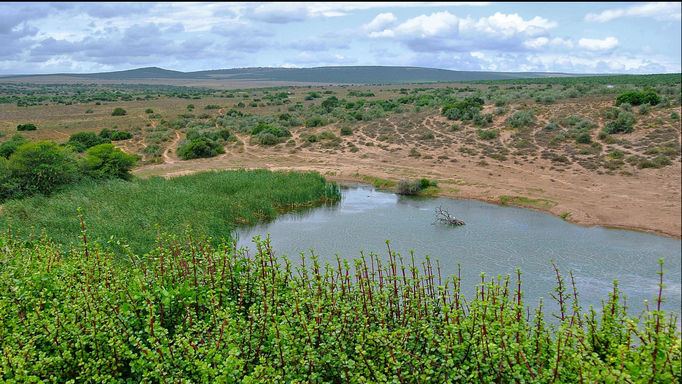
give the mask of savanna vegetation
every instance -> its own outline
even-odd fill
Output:
[[[267,241],[258,243],[254,252],[237,249],[231,242],[235,226],[272,219],[278,212],[338,200],[340,190],[316,172],[224,171],[169,178],[136,179],[130,173],[134,166],[162,163],[175,156],[180,163],[253,149],[289,155],[305,151],[351,156],[358,162],[377,152],[437,166],[471,158],[493,178],[492,164],[547,166],[551,170],[630,177],[649,168],[676,167],[680,161],[680,75],[498,80],[470,83],[352,86],[293,86],[247,89],[217,89],[150,85],[0,84],[0,197],[3,202],[0,221],[8,230],[0,236],[0,378],[7,383],[40,382],[265,382],[555,382],[674,383],[680,381],[680,338],[677,315],[660,311],[661,296],[650,306],[631,316],[615,283],[600,309],[582,309],[572,276],[567,283],[556,269],[558,313],[546,314],[542,303],[524,303],[520,276],[482,279],[475,298],[463,298],[458,278],[444,276],[428,259],[420,266],[389,251],[387,259],[372,255],[322,266],[314,255],[299,262],[275,257]],[[405,194],[432,194],[449,184],[414,175],[385,178],[356,174],[361,180]],[[500,203],[546,208],[557,204],[549,199],[500,194]],[[28,120],[34,128],[15,133]]]

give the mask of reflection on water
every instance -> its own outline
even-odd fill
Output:
[[[335,255],[349,259],[359,257],[360,251],[376,253],[383,257],[387,254],[385,239],[390,241],[391,250],[409,258],[411,249],[421,261],[425,254],[439,260],[444,276],[457,273],[457,264],[461,262],[464,294],[471,298],[482,271],[488,276],[512,274],[520,267],[527,304],[535,305],[542,296],[547,304],[556,281],[549,258],[553,260],[569,282],[568,270],[573,271],[580,294],[581,305],[600,307],[600,299],[606,299],[615,279],[627,297],[631,313],[641,311],[644,300],[651,302],[658,291],[658,258],[665,259],[665,309],[679,312],[681,299],[681,241],[640,232],[577,226],[545,213],[472,201],[400,196],[364,185],[356,184],[342,188],[343,199],[337,204],[279,216],[274,222],[240,230],[239,245],[252,247],[251,238],[259,234],[264,239],[269,233],[277,255],[284,254],[295,260],[298,254],[314,249],[322,262],[335,262]],[[434,225],[434,208],[439,205],[468,224],[461,227]]]

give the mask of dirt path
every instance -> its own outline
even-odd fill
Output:
[[[174,155],[172,156],[168,153],[175,154],[178,146],[178,144],[181,138],[179,132],[175,131],[176,138],[170,143],[169,143],[168,147],[164,149],[162,156],[165,164],[173,164],[180,160]]]

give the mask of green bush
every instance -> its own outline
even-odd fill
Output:
[[[85,113],[88,114],[94,113],[93,109],[86,109]]]
[[[412,181],[409,179],[405,179],[399,180],[396,184],[396,193],[404,195],[414,195],[419,194],[419,192],[427,188],[432,187],[438,187],[438,181],[431,181],[425,178]]]
[[[351,128],[347,126],[343,126],[340,131],[340,135],[344,136],[348,136],[353,134],[353,132]]]
[[[531,126],[535,120],[534,114],[532,110],[527,111],[523,111],[517,112],[513,115],[507,118],[506,123],[510,126],[514,128],[518,128]]]
[[[601,130],[609,134],[622,133],[630,133],[634,131],[634,125],[636,122],[636,120],[632,114],[628,112],[622,112],[616,121],[612,121],[607,123]]]
[[[17,126],[17,130],[20,131],[32,131],[37,130],[37,128],[34,124],[30,123],[26,123],[28,124],[18,125]]]
[[[10,140],[0,145],[0,157],[7,159],[11,158],[10,157],[18,147],[29,142],[25,137],[20,134],[14,134],[10,139]]]
[[[328,124],[328,120],[324,119],[323,117],[315,115],[307,119],[306,120],[305,125],[307,128],[311,128],[315,127],[324,126]],[[362,115],[361,111],[360,114]],[[360,120],[363,118],[359,119]]]
[[[133,138],[133,134],[129,132],[125,131],[116,131],[111,134],[110,139],[112,141],[116,141],[127,140]]]
[[[101,144],[110,143],[111,141],[107,138],[98,135],[93,132],[78,132],[71,135],[68,142],[66,144],[74,148],[78,152],[83,152],[89,148]]]
[[[26,143],[18,147],[10,157],[7,166],[12,176],[18,183],[22,190],[23,195],[31,195],[38,194],[49,195],[54,192],[62,189],[79,178],[75,159],[66,148],[62,148],[53,143],[43,142]]]
[[[657,95],[655,91],[648,91],[638,92],[631,91],[620,94],[619,97],[618,95],[615,105],[620,106],[621,104],[626,103],[633,105],[639,105],[643,104],[658,105],[661,101],[661,97]]]
[[[644,115],[649,113],[650,109],[650,105],[647,103],[648,104],[644,104],[640,105],[639,110],[640,111],[638,111],[640,115]]]
[[[589,133],[585,133],[578,135],[576,138],[576,142],[582,144],[589,144],[592,142],[591,137]]]
[[[116,107],[111,114],[111,116],[121,116],[126,115],[127,112],[122,108],[120,107]]]
[[[225,152],[222,146],[214,141],[204,137],[199,137],[199,138],[192,140],[186,145],[178,147],[177,152],[178,156],[184,160],[188,160],[198,158],[207,158],[214,157]]]
[[[486,130],[478,129],[477,132],[478,137],[483,140],[491,140],[497,138],[499,135],[499,130]]]
[[[137,160],[137,156],[124,153],[118,148],[112,144],[101,144],[88,149],[86,153],[88,155],[79,163],[82,167],[84,175],[97,179],[112,179],[116,178],[130,180],[132,176],[129,171],[134,167]]]
[[[306,139],[308,142],[313,143],[318,141],[317,135],[311,134]]]
[[[323,132],[319,134],[318,139],[321,140],[331,140],[336,139],[336,136],[332,133],[328,131],[323,131]]]
[[[213,105],[209,104],[204,107],[205,110],[212,110],[219,109],[222,108],[218,105]]]
[[[280,143],[280,139],[278,137],[267,131],[263,131],[258,135],[259,139],[259,144],[269,146],[274,145]]]
[[[148,107],[145,111],[146,114],[152,114],[154,113],[153,109],[149,108]]]
[[[163,149],[160,145],[156,144],[150,144],[142,150],[142,153],[150,156],[151,157],[161,157]]]

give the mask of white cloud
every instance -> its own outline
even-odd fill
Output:
[[[585,21],[592,22],[607,22],[616,18],[623,17],[653,17],[657,19],[668,19],[681,20],[682,6],[680,2],[656,2],[630,6],[629,8],[612,9],[603,11],[601,14],[596,14],[590,13],[585,16]]]
[[[573,42],[569,39],[564,40],[564,39],[557,37],[553,39],[552,39],[550,43],[551,45],[555,47],[572,49],[574,46]]]
[[[549,43],[549,39],[545,37],[540,37],[535,39],[527,41],[523,43],[524,46],[531,49],[538,50],[544,47]]]
[[[608,37],[603,40],[583,38],[579,40],[578,45],[580,47],[592,51],[596,51],[609,50],[619,45],[618,40],[614,37]]]
[[[535,37],[545,33],[549,29],[557,27],[558,23],[537,16],[531,20],[525,21],[517,14],[508,15],[498,12],[487,18],[482,18],[474,24],[472,19],[467,18],[467,21],[462,24],[462,29],[467,30],[474,30],[480,33],[486,33],[490,35],[500,34],[509,35],[515,34],[526,31],[528,35]]]
[[[250,19],[275,24],[284,24],[292,22],[303,22],[310,16],[308,8],[303,5],[294,5],[290,3],[267,3],[245,11],[245,16]]]
[[[362,26],[363,29],[367,31],[377,31],[384,30],[385,28],[393,26],[397,22],[397,18],[391,13],[381,13],[374,18],[371,22]]]
[[[374,19],[372,23],[366,25],[363,30],[367,31],[369,25],[374,24],[380,28],[368,33],[369,37],[376,38],[392,38],[404,44],[416,52],[456,51],[463,52],[482,49],[487,50],[518,51],[538,50],[549,44],[549,29],[557,27],[558,23],[539,17],[527,20],[516,14],[509,15],[498,12],[489,17],[481,18],[477,21],[469,17],[463,19],[446,11],[425,14],[409,19],[393,28],[386,28],[382,21],[388,21],[395,23],[394,16],[383,14]]]
[[[389,3],[383,2],[320,2],[318,3],[311,3],[307,4],[309,12],[314,15],[321,15],[326,17],[345,16],[348,12],[360,10],[366,10],[380,8],[400,8],[423,7],[440,7],[463,6],[487,6],[491,2],[393,2]]]
[[[443,12],[432,13],[430,16],[422,15],[408,20],[396,28],[396,33],[403,35],[419,36],[423,38],[429,36],[454,34],[456,35],[458,31],[460,18],[445,11]]]

